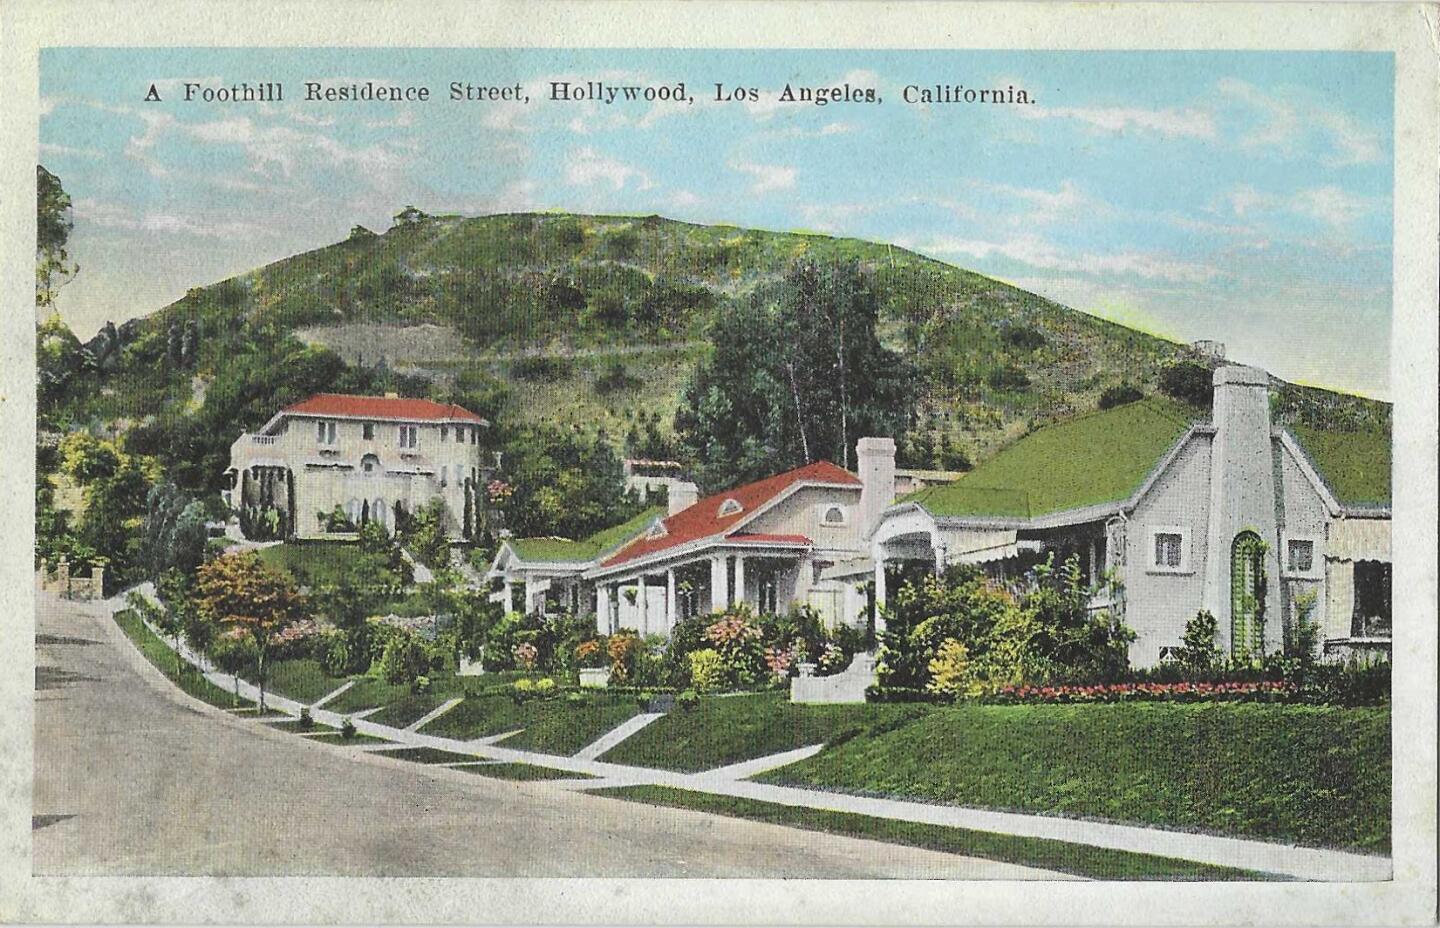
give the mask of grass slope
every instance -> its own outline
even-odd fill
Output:
[[[1123,499],[1134,493],[1199,413],[1177,402],[1156,397],[1084,416],[1036,431],[1006,448],[952,484],[919,491],[907,498],[942,516],[994,515],[1027,517]]]
[[[523,729],[521,733],[504,741],[506,747],[570,756],[606,732],[634,716],[639,711],[634,698],[592,696],[583,704],[575,704],[564,699],[531,700],[517,705],[507,694],[469,696],[463,702],[423,728],[425,734],[467,740]]]
[[[522,763],[495,763],[491,764],[476,764],[452,768],[464,772],[486,777],[519,781],[556,780],[586,780],[595,778],[583,773],[575,773]]]
[[[267,668],[267,691],[277,693],[303,703],[312,703],[339,688],[348,678],[331,676],[323,671],[317,661],[310,659],[297,659],[276,662]]]
[[[855,737],[812,758],[760,777],[775,782],[978,807],[1135,822],[1378,852],[1390,847],[1391,748],[1389,707],[1352,709],[1251,704],[1121,704],[1084,706],[965,706],[937,710],[893,731]]]
[[[653,519],[665,516],[665,510],[659,507],[650,507],[623,523],[603,529],[583,539],[576,541],[560,538],[521,538],[511,539],[507,542],[521,559],[528,562],[585,562],[620,545],[647,527]]]
[[[236,698],[233,692],[217,687],[197,671],[187,665],[185,672],[178,672],[176,654],[151,631],[132,610],[119,610],[114,617],[121,629],[147,660],[187,694],[219,708],[228,709],[249,704],[247,700]]]
[[[782,693],[769,693],[705,698],[692,711],[677,710],[652,723],[602,756],[603,761],[683,771],[705,770],[818,743],[832,743],[860,733],[904,724],[930,711],[928,707],[913,705],[795,705]]]
[[[641,785],[593,790],[591,794],[674,808],[680,808],[827,833],[994,860],[1103,880],[1252,880],[1269,878],[1262,874],[1151,855],[1131,853],[1062,842],[888,819],[859,814],[797,807],[660,786]]]

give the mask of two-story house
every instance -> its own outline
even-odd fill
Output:
[[[374,520],[392,530],[400,513],[412,513],[436,498],[444,501],[447,534],[456,541],[466,538],[477,528],[483,506],[486,453],[482,435],[489,422],[463,407],[388,394],[384,396],[318,394],[280,410],[258,432],[241,434],[231,447],[230,484],[223,496],[249,537],[340,538],[354,532],[361,523]]]

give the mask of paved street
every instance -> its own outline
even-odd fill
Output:
[[[541,783],[517,783],[364,755],[358,749],[317,744],[206,708],[184,696],[138,654],[99,605],[63,602],[41,595],[37,627],[34,869],[37,874],[481,876],[593,876],[1051,878],[1052,874],[1004,864],[588,796]]]

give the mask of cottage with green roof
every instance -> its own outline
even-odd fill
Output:
[[[1279,651],[1308,608],[1332,655],[1358,648],[1388,649],[1390,634],[1390,443],[1388,434],[1329,432],[1272,427],[1267,373],[1231,364],[1215,371],[1213,413],[1208,419],[1184,404],[1154,397],[1035,431],[949,485],[925,488],[895,501],[869,535],[870,557],[836,569],[875,582],[876,624],[882,622],[888,575],[903,561],[922,560],[938,569],[957,562],[979,564],[999,576],[1016,576],[1052,554],[1059,560],[1077,554],[1094,587],[1113,586],[1092,605],[1117,613],[1138,636],[1131,650],[1132,665],[1153,665],[1179,644],[1185,623],[1201,609],[1211,611],[1220,626],[1218,645],[1236,656]]]

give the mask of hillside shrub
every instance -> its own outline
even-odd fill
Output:
[[[427,650],[414,634],[398,630],[385,645],[378,667],[379,674],[389,683],[394,685],[411,684],[429,669],[430,657]]]
[[[1144,395],[1139,388],[1129,384],[1124,384],[1106,388],[1102,393],[1098,402],[1099,410],[1105,410],[1135,402],[1143,399]]]
[[[1190,360],[1181,360],[1169,364],[1161,370],[1157,384],[1161,392],[1197,408],[1208,408],[1213,402],[1213,375],[1210,367],[1198,361]]]

